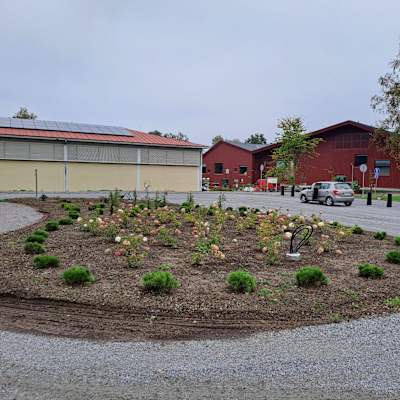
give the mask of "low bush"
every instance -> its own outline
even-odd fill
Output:
[[[44,243],[44,242],[46,238],[42,235],[33,234],[28,236],[25,241],[26,243],[31,242]]]
[[[161,228],[157,236],[157,240],[164,246],[166,247],[177,248],[178,244],[177,240],[171,233],[167,228]]]
[[[24,249],[27,254],[40,254],[45,253],[46,249],[45,248],[42,244],[35,242],[29,242],[25,243]]]
[[[391,308],[399,308],[400,306],[400,297],[398,296],[395,297],[387,299],[384,301],[385,305],[386,305]]]
[[[59,225],[71,225],[73,224],[73,220],[70,218],[63,218],[58,221]]]
[[[87,268],[83,266],[72,266],[63,272],[62,277],[64,281],[68,284],[72,284],[93,283],[95,280],[95,278]]]
[[[59,229],[59,225],[57,221],[48,221],[45,226],[45,230],[49,232],[51,231],[55,231]]]
[[[381,232],[377,232],[374,234],[374,238],[378,240],[383,240],[387,237],[387,233],[383,231]]]
[[[231,290],[238,293],[250,293],[254,291],[256,287],[256,278],[246,271],[242,270],[238,270],[230,273],[227,280],[228,285]]]
[[[172,273],[168,271],[154,271],[145,274],[142,279],[142,284],[145,290],[161,293],[169,293],[180,286],[179,282],[176,279]]]
[[[39,230],[41,229],[37,230],[32,234],[36,235],[40,235],[44,237],[44,238],[48,238],[48,232],[44,230]]]
[[[50,255],[36,255],[33,260],[33,264],[36,268],[40,269],[52,267],[58,267],[60,263],[58,257]]]
[[[358,266],[359,272],[359,276],[367,278],[374,279],[382,278],[384,274],[384,269],[378,266],[373,264],[366,263]]]
[[[65,202],[63,203],[62,203],[61,207],[68,211],[75,211],[79,213],[80,211],[80,206],[76,204]]]
[[[355,224],[352,228],[352,230],[351,230],[353,234],[363,234],[364,231],[363,230],[360,226],[356,225]]]
[[[397,251],[393,250],[395,251],[391,251],[386,254],[386,261],[387,261],[391,263],[400,264],[400,251]]]
[[[394,241],[397,246],[400,246],[400,236],[396,236],[398,237],[395,237]]]
[[[298,286],[307,287],[325,285],[329,283],[329,281],[325,274],[321,270],[319,267],[306,266],[297,271],[295,276]]]
[[[68,213],[68,217],[72,219],[76,219],[79,218],[80,215],[78,211],[72,210],[71,209]]]

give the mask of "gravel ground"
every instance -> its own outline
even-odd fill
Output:
[[[275,333],[259,334],[243,339],[212,341],[168,342],[98,343],[67,339],[53,338],[6,332],[0,332],[0,399],[136,399],[214,399],[218,398],[247,399],[400,399],[400,314],[387,317],[314,327],[309,327]]]
[[[0,234],[10,231],[15,230],[34,223],[41,219],[42,214],[30,207],[23,205],[4,202],[0,202]]]
[[[349,226],[357,224],[370,231],[385,231],[390,235],[400,235],[400,229],[399,224],[400,218],[400,202],[394,202],[392,208],[387,208],[384,201],[375,200],[372,206],[366,206],[366,200],[356,199],[351,207],[347,207],[339,205],[331,207],[317,204],[302,204],[299,200],[297,192],[293,199],[288,192],[283,197],[278,193],[257,193],[235,192],[225,192],[226,201],[225,205],[235,207],[244,205],[257,208],[282,208],[285,212],[288,210],[292,213],[301,213],[309,216],[312,214],[321,214],[324,219],[329,220],[335,220]],[[101,196],[108,196],[108,192],[80,192],[78,193],[45,193],[49,196],[95,198]],[[205,205],[210,204],[218,198],[219,192],[198,192],[194,194],[197,202]],[[0,193],[0,199],[9,199],[19,197],[34,197],[34,193],[24,192],[13,192],[9,193]],[[186,193],[170,192],[167,197],[170,202],[181,203],[186,199]],[[140,193],[140,197],[144,197],[144,193]]]

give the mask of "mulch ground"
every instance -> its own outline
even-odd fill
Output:
[[[117,244],[79,229],[79,225],[61,226],[59,231],[51,232],[46,242],[47,253],[57,255],[61,262],[61,268],[38,270],[32,266],[32,255],[25,254],[23,247],[26,236],[43,225],[46,219],[58,219],[66,215],[58,199],[39,201],[23,199],[14,201],[34,207],[44,214],[43,219],[35,225],[13,232],[0,235],[0,328],[91,339],[144,340],[213,338],[248,334],[264,330],[273,330],[333,322],[387,313],[391,311],[384,303],[385,299],[400,295],[400,266],[384,262],[385,254],[395,248],[392,237],[379,242],[370,233],[349,236],[334,245],[344,254],[338,256],[335,252],[315,253],[318,242],[302,248],[303,259],[298,263],[287,261],[282,257],[276,265],[266,265],[258,248],[258,240],[255,230],[237,231],[234,221],[228,220],[224,227],[222,248],[227,258],[223,261],[211,258],[202,266],[192,266],[190,262],[195,243],[189,224],[184,224],[176,249],[163,247],[153,237],[149,237],[150,253],[138,269],[127,268],[125,259],[114,255]],[[140,285],[141,276],[164,263],[172,263],[172,271],[182,286],[170,295],[157,295],[143,291]],[[229,291],[226,284],[226,274],[241,267],[252,273],[258,280],[257,290],[251,294],[237,294]],[[313,288],[300,288],[295,285],[294,274],[303,265],[318,265],[331,280],[329,285]],[[95,284],[83,286],[67,286],[60,277],[62,271],[72,265],[86,265],[96,278]],[[385,268],[384,279],[371,280],[360,278],[356,265],[366,262],[377,264]],[[78,200],[83,216],[88,215],[87,200]],[[260,296],[259,291],[264,288],[270,291],[268,298]],[[105,249],[114,250],[109,254],[105,254]]]

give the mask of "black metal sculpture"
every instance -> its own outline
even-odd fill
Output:
[[[298,252],[300,248],[306,244],[310,238],[313,232],[313,227],[310,225],[304,224],[295,228],[295,229],[292,233],[292,235],[290,243],[290,247],[289,251],[288,256],[292,255],[296,255],[300,256]],[[295,245],[294,241],[303,232],[303,236],[299,242]]]

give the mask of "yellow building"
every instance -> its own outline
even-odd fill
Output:
[[[53,191],[58,192],[98,190],[143,190],[147,188],[151,191],[196,191],[201,189],[201,170],[202,150],[204,146],[184,141],[118,127],[8,118],[0,118],[0,191],[27,190],[31,191],[36,189],[46,192]]]

